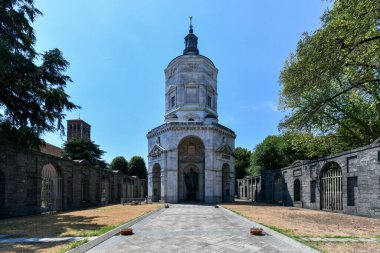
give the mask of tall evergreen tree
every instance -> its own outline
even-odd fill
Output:
[[[144,159],[140,156],[134,156],[130,159],[129,164],[129,168],[128,175],[132,176],[136,176],[141,179],[147,179],[147,171]]]
[[[239,147],[238,146],[235,150],[235,178],[238,179],[245,177],[247,174],[247,170],[250,166],[250,160],[251,152],[245,148]]]
[[[105,151],[101,150],[99,146],[92,141],[87,139],[72,139],[64,143],[63,148],[63,152],[62,156],[69,159],[74,160],[87,160],[91,165],[95,166],[97,165],[101,167],[106,167],[107,165],[105,161],[101,159],[101,158]]]
[[[7,140],[16,145],[24,147],[39,145],[41,141],[39,136],[48,131],[65,131],[62,122],[65,116],[65,112],[79,107],[71,102],[64,89],[71,80],[69,76],[64,74],[70,64],[64,59],[60,50],[54,49],[41,53],[36,52],[35,48],[36,38],[32,24],[37,16],[42,14],[34,5],[34,0],[1,0],[0,5],[0,126],[0,140]]]
[[[129,167],[128,165],[128,161],[122,156],[118,156],[114,158],[110,164],[110,169],[117,171],[120,171],[124,173],[124,174],[128,174]]]

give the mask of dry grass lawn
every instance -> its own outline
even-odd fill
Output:
[[[380,235],[380,219],[375,219],[314,210],[270,205],[257,203],[253,204],[243,203],[235,203],[233,204],[224,204],[223,206],[252,220],[280,231],[290,236],[297,237],[301,236],[310,237],[365,237],[372,238]],[[316,243],[307,243],[327,252],[380,252],[380,243],[329,243],[320,242]]]
[[[114,205],[90,209],[76,211],[51,214],[47,214],[1,220],[0,221],[0,234],[6,234],[15,237],[55,237],[78,236],[93,236],[99,234],[99,230],[103,231],[105,227],[109,229],[115,227],[149,212],[162,206],[158,204],[150,204],[148,205],[138,205],[134,206],[128,205]],[[55,252],[68,245],[65,243],[36,243],[34,244],[24,244],[20,245],[8,244],[0,244],[0,252]]]
[[[324,243],[312,243],[311,245],[319,249],[324,252],[345,253],[366,253],[370,252],[372,253],[376,253],[380,252],[380,243],[328,243],[322,242]]]
[[[32,243],[28,244],[0,244],[0,252],[10,252],[35,253],[55,253],[59,252],[66,247],[67,247],[68,243]]]

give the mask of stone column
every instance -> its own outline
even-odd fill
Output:
[[[214,202],[219,203],[223,201],[223,174],[222,170],[223,162],[219,160],[215,160],[215,164],[214,169],[215,174],[214,191]]]
[[[153,170],[152,165],[153,167],[152,163],[149,163],[150,166],[148,172],[148,197],[152,199],[153,197],[153,177],[152,179],[153,175],[152,170]]]
[[[230,188],[230,200],[233,201],[235,200],[235,194],[236,196],[235,189],[235,177],[234,172],[231,172],[230,170],[230,176],[229,174],[230,180],[229,184],[230,182],[229,190]]]
[[[166,176],[167,172],[166,155],[165,153],[165,158],[162,164],[163,166],[159,165],[161,166],[160,183],[161,184],[160,189],[160,202],[161,200],[166,202],[166,187],[167,181]]]
[[[245,188],[246,184],[246,180],[244,178],[243,181],[243,199],[247,199],[246,192],[246,186]]]
[[[253,179],[251,178],[250,182],[251,188],[250,186],[249,193],[250,197],[249,200],[253,201]]]
[[[204,201],[206,203],[212,203],[216,200],[215,197],[214,185],[218,182],[216,182],[217,178],[216,171],[214,167],[214,155],[212,150],[210,149],[205,149],[205,163],[204,167],[205,176],[204,174],[205,179],[204,196],[205,196]]]
[[[167,162],[166,177],[167,181],[166,182],[165,189],[167,189],[166,194],[166,201],[169,203],[178,203],[178,162],[177,149],[174,150],[167,153]]]
[[[239,197],[238,195],[239,199],[242,199],[242,186],[241,179],[239,179],[238,182],[238,187]]]

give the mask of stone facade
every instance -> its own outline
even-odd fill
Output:
[[[236,136],[234,132],[218,123],[217,104],[217,69],[211,60],[199,54],[197,47],[197,38],[194,34],[191,25],[189,34],[185,38],[185,47],[184,54],[173,59],[165,70],[166,83],[165,90],[165,124],[153,129],[147,134],[149,151],[148,158],[148,194],[154,202],[161,200],[173,203],[190,201],[211,203],[234,200],[235,191],[234,178],[234,144]]]
[[[266,171],[259,177],[247,177],[243,179],[237,180],[239,198],[293,206],[365,216],[380,218],[380,142],[377,141],[372,144],[361,148],[341,153],[336,155],[308,161],[295,161],[292,166],[273,171]]]
[[[36,214],[46,211],[54,211],[74,209],[84,207],[102,205],[112,203],[120,203],[120,198],[145,198],[147,194],[147,181],[125,175],[120,172],[115,172],[91,166],[85,162],[76,162],[69,160],[38,152],[29,151],[16,153],[8,152],[2,152],[0,159],[0,218],[25,215]]]

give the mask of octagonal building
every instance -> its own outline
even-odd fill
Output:
[[[148,194],[152,201],[163,201],[171,203],[192,202],[202,202],[207,203],[230,202],[234,200],[235,191],[234,158],[233,154],[236,135],[232,130],[218,123],[217,100],[217,78],[218,70],[210,59],[199,54],[197,46],[198,38],[193,32],[191,23],[189,33],[185,38],[185,48],[182,55],[175,58],[170,62],[165,70],[166,83],[165,88],[165,123],[153,129],[147,134],[148,142]]]

